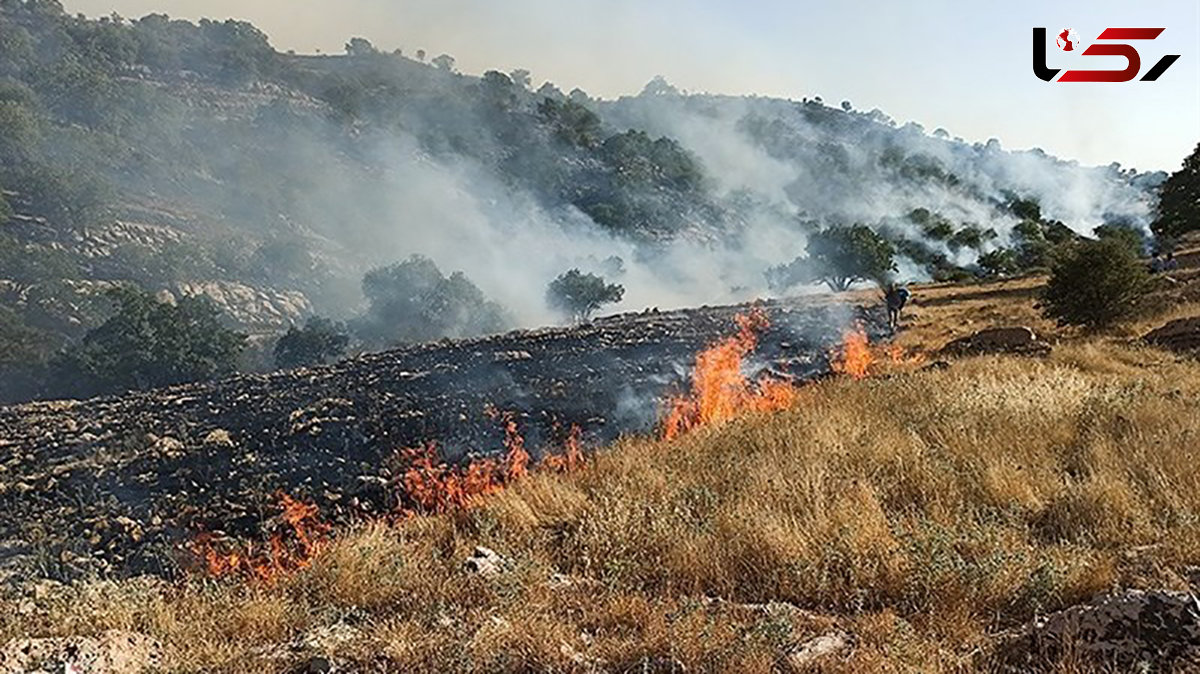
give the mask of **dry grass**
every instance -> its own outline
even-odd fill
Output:
[[[831,380],[806,388],[794,408],[684,435],[671,443],[631,438],[597,454],[583,470],[567,475],[537,474],[466,512],[347,532],[308,569],[271,587],[194,580],[181,586],[150,583],[97,584],[42,599],[34,607],[0,606],[0,637],[93,633],[113,628],[140,630],[167,644],[169,671],[284,672],[297,656],[280,645],[302,640],[378,671],[478,672],[613,671],[773,672],[788,646],[837,625],[856,636],[854,653],[821,668],[830,672],[985,672],[988,635],[1114,587],[1182,587],[1179,570],[1200,560],[1200,364],[1105,337],[1062,343],[1050,359],[982,358],[959,361],[950,370],[903,373],[859,382]],[[1025,311],[1013,299],[1033,286],[1021,281],[954,302],[934,303],[940,291],[928,290],[907,339],[923,344],[945,340],[931,325],[944,320],[952,331],[993,318],[976,303],[995,302],[1003,323]],[[476,545],[486,545],[513,559],[512,570],[491,580],[464,572],[461,564]],[[803,610],[747,606],[781,601]],[[1061,672],[1087,671],[1081,664],[1059,663]]]

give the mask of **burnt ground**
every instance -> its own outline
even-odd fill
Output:
[[[683,390],[695,353],[716,339],[734,332],[733,318],[745,305],[612,316],[582,326],[521,331],[478,339],[425,344],[351,359],[331,366],[261,375],[90,400],[37,403],[0,408],[0,571],[13,580],[43,577],[70,579],[85,575],[174,574],[191,559],[181,545],[201,529],[242,537],[261,537],[276,513],[274,494],[279,490],[317,502],[325,519],[338,524],[384,513],[397,506],[391,467],[399,450],[433,440],[450,460],[502,450],[503,426],[485,412],[490,407],[512,413],[535,458],[541,447],[554,445],[572,424],[581,427],[585,445],[594,446],[653,427],[664,396]],[[771,320],[749,365],[776,375],[807,379],[829,372],[829,349],[840,340],[842,326],[855,315],[875,338],[885,334],[884,321],[877,313],[836,305],[791,301],[761,303]]]

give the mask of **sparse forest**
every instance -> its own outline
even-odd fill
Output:
[[[1172,237],[1190,228],[1196,157],[1164,187],[1162,213],[1154,209],[1165,175],[1112,166],[1087,169],[1040,152],[1006,153],[996,140],[975,144],[848,103],[831,108],[817,96],[796,101],[687,94],[658,77],[638,95],[607,101],[536,79],[529,69],[468,75],[434,45],[379,46],[351,35],[342,56],[279,53],[261,30],[238,20],[183,21],[157,13],[138,18],[72,16],[54,0],[0,0],[0,326],[11,355],[1,366],[0,400],[23,399],[60,390],[34,375],[113,315],[103,294],[118,284],[178,297],[201,294],[213,300],[224,325],[251,335],[277,338],[316,314],[345,322],[359,349],[554,321],[561,312],[543,290],[564,269],[587,268],[588,260],[622,257],[636,275],[696,303],[749,297],[824,280],[837,287],[884,272],[876,261],[918,280],[956,280],[1050,269],[1058,246],[1076,236],[1149,231]],[[437,269],[435,317],[403,309],[404,300],[382,298],[378,270],[422,255]],[[823,235],[856,224],[882,241],[871,269],[845,268],[807,255]],[[1078,211],[1034,177],[1028,166],[1087,186],[1105,210]],[[624,297],[644,300],[654,289],[624,281]],[[764,252],[751,242],[768,239],[787,243]]]

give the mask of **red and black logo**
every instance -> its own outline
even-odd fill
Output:
[[[1127,64],[1125,70],[1068,70],[1055,80],[1060,70],[1046,66],[1047,34],[1045,27],[1034,27],[1033,32],[1033,71],[1036,76],[1047,82],[1127,82],[1135,79],[1141,70],[1141,56],[1133,46],[1123,43],[1093,43],[1080,53],[1084,56],[1120,56],[1126,58]],[[1153,40],[1163,32],[1165,28],[1106,28],[1095,40],[1100,41],[1133,40]],[[1180,55],[1165,55],[1141,77],[1139,81],[1155,81],[1178,59]],[[1079,50],[1080,43],[1073,29],[1065,29],[1055,37],[1058,48],[1068,52]]]

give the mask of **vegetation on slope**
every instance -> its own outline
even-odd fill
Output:
[[[694,431],[671,441],[629,439],[596,454],[574,473],[537,473],[467,510],[362,528],[337,538],[308,568],[271,585],[190,580],[181,587],[127,581],[53,593],[32,611],[4,611],[4,636],[95,633],[111,627],[141,631],[164,640],[170,670],[283,671],[294,664],[283,644],[341,629],[345,639],[324,642],[336,657],[398,671],[672,671],[774,671],[790,646],[836,627],[856,635],[850,658],[825,662],[821,671],[988,671],[991,635],[1116,587],[1183,588],[1180,571],[1200,561],[1200,483],[1193,446],[1200,431],[1200,364],[1107,335],[1063,342],[1047,360],[989,357],[957,361],[947,370],[902,371],[863,381],[837,379],[806,387],[790,410]],[[963,295],[965,303],[921,306],[946,324],[996,313],[1016,317],[1032,305],[1018,287],[1013,294],[975,295],[977,289],[947,289],[931,297]],[[491,578],[467,572],[462,563],[481,544],[512,559],[512,568]],[[1091,671],[1070,659],[1055,664],[1060,671]],[[940,339],[920,326],[909,339]]]

